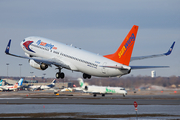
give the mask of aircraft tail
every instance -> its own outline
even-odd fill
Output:
[[[79,84],[82,89],[85,85],[84,84],[84,82],[82,78],[78,78]]]
[[[50,83],[53,85],[55,85],[56,81],[56,79],[55,79]]]
[[[122,43],[118,49],[114,54],[107,55],[103,56],[114,61],[122,64],[125,65],[129,66],[130,61],[134,45],[138,29],[138,26],[136,25],[134,25],[129,32]]]
[[[18,83],[18,86],[22,86],[23,80],[23,78],[21,78]]]
[[[13,87],[14,88],[18,88],[18,83],[15,83]]]
[[[0,85],[1,87],[2,85],[3,80],[1,78]]]

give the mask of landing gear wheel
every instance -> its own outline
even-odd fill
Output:
[[[59,78],[63,79],[65,76],[63,72],[62,73],[58,72],[56,74],[56,78],[59,79]]]
[[[63,72],[61,74],[60,72],[60,77],[62,80],[65,76]]]
[[[85,72],[83,75],[84,80],[85,79],[87,78]]]
[[[91,77],[92,76],[84,73],[83,74],[83,78],[86,79],[86,78],[90,79]]]
[[[95,97],[96,97],[96,94],[92,95]]]
[[[87,76],[89,80],[91,77],[91,75],[90,75]]]
[[[56,78],[59,79],[60,77],[60,72],[57,72],[56,74]]]

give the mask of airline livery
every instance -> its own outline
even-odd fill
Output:
[[[0,86],[0,90],[3,91],[15,91],[22,86],[23,80],[23,78],[21,78],[18,83],[13,84],[15,85],[10,85]],[[2,80],[1,79],[1,81],[2,81]]]
[[[61,78],[62,80],[65,76],[63,72],[60,72],[64,68],[73,71],[83,72],[83,77],[84,79],[89,78],[90,80],[91,76],[103,77],[113,77],[125,75],[130,73],[132,69],[136,69],[153,68],[168,67],[166,66],[129,66],[130,61],[143,59],[155,57],[166,56],[170,54],[171,53],[175,43],[174,41],[172,45],[167,53],[145,56],[135,57],[131,57],[131,56],[136,38],[138,27],[137,25],[134,25],[127,35],[122,43],[115,53],[108,55],[103,56],[86,51],[79,48],[76,48],[71,45],[68,45],[48,39],[40,37],[37,37],[33,36],[25,38],[20,44],[25,53],[26,56],[21,56],[13,54],[9,52],[11,41],[10,39],[9,42],[6,48],[5,52],[8,56],[9,55],[22,58],[29,59],[29,64],[33,67],[37,69],[44,70],[48,68],[50,66],[54,65],[60,70],[56,74],[56,78]]]
[[[56,79],[55,79],[50,83],[52,84],[46,85],[38,85],[34,86],[36,85],[30,86],[29,85],[28,90],[33,90],[31,91],[38,90],[43,90],[50,89],[54,87],[55,87]]]
[[[1,78],[0,85],[1,87],[2,85],[3,80]]]

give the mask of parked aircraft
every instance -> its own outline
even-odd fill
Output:
[[[1,78],[0,85],[1,87],[2,85],[3,80]]]
[[[23,78],[21,78],[18,83],[13,84],[15,85],[10,85],[0,86],[0,90],[3,91],[17,91],[17,89],[21,87],[23,82]]]
[[[125,97],[126,94],[127,96],[127,90],[126,92],[125,88],[119,87],[111,87],[107,86],[109,87],[101,86],[89,85],[87,86],[85,85],[83,79],[82,78],[78,78],[78,79],[80,86],[84,92],[92,93],[95,98],[97,94],[99,94],[103,96],[105,96],[105,94],[110,94],[114,93],[121,94]]]
[[[62,68],[68,69],[68,70],[81,72],[83,73],[83,77],[84,79],[89,78],[90,80],[91,76],[103,77],[113,77],[125,75],[130,73],[132,71],[130,70],[139,69],[152,68],[156,68],[169,67],[167,66],[129,66],[130,61],[150,58],[170,55],[174,46],[175,42],[174,41],[172,45],[168,51],[168,52],[161,54],[152,55],[135,57],[131,57],[131,56],[136,38],[138,27],[137,25],[134,25],[127,35],[122,43],[115,53],[108,55],[103,56],[86,51],[79,48],[73,47],[72,45],[68,45],[48,39],[40,37],[33,36],[25,38],[20,44],[25,53],[26,56],[22,56],[14,54],[12,54],[9,52],[11,41],[10,39],[9,42],[6,48],[5,53],[12,56],[28,59],[29,61],[30,66],[34,67],[34,68],[42,70],[46,70],[49,66],[55,65],[59,70],[60,71],[56,73],[56,78],[61,78],[63,79],[65,75],[62,71],[61,73]]]
[[[62,92],[73,92],[73,88],[67,87],[69,88],[65,88],[60,91]]]
[[[54,87],[56,82],[56,79],[55,79],[50,83],[52,84],[46,85],[41,85],[31,86],[30,85],[28,89],[33,91],[36,90],[41,90],[50,89]]]

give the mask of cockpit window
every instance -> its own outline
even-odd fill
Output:
[[[125,90],[125,88],[121,88],[120,90]]]
[[[22,41],[25,42],[25,39]]]

